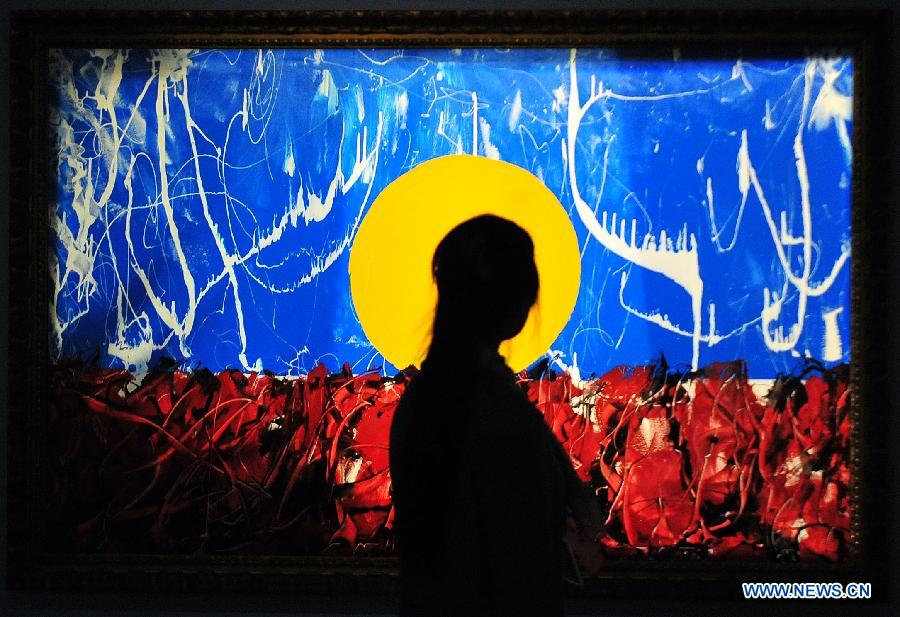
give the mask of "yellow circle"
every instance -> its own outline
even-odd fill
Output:
[[[536,176],[510,163],[469,155],[444,156],[421,164],[389,184],[376,199],[356,234],[349,260],[351,291],[356,313],[370,342],[395,367],[419,366],[427,353],[438,292],[431,275],[432,256],[440,240],[459,223],[483,214],[493,214],[515,222],[530,234],[535,246],[535,260],[539,276],[539,296],[524,328],[517,336],[501,345],[500,351],[512,369],[521,370],[545,353],[566,324],[576,303],[580,277],[580,259],[577,239],[569,217],[552,192]]]

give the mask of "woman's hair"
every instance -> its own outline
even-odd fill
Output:
[[[482,215],[464,222],[449,232],[438,245],[432,261],[432,273],[439,292],[429,356],[436,352],[470,348],[475,345],[495,345],[516,335],[524,325],[530,310],[537,300],[539,281],[534,258],[534,246],[529,233],[511,221],[494,215]]]

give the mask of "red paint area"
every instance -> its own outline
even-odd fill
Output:
[[[53,542],[63,551],[112,552],[206,552],[288,554],[384,554],[392,551],[388,447],[390,422],[406,381],[373,375],[329,374],[322,365],[300,380],[253,373],[157,370],[134,389],[129,372],[72,365],[53,366],[49,418],[50,513]],[[577,387],[566,375],[521,376],[521,384],[567,451],[582,479],[594,487],[607,526],[597,545],[608,557],[631,556],[838,560],[845,556],[850,535],[849,394],[846,366],[829,370],[808,368],[802,375],[780,378],[763,397],[753,392],[741,363],[713,365],[693,375],[673,374],[656,367],[617,369]]]

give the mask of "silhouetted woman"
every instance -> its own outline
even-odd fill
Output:
[[[419,373],[415,376],[396,410],[391,431],[390,455],[397,540],[401,569],[401,615],[559,615],[563,613],[564,528],[568,504],[582,503],[585,491],[563,450],[498,353],[499,344],[520,332],[539,293],[533,243],[527,232],[506,219],[485,214],[455,227],[437,247],[431,268],[439,291],[431,347]]]

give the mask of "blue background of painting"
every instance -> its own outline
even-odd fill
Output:
[[[370,186],[359,180],[344,196],[339,191],[325,219],[288,226],[278,241],[234,271],[245,334],[239,332],[234,286],[226,278],[210,285],[183,346],[173,337],[151,356],[151,364],[165,355],[214,369],[263,367],[281,374],[303,374],[321,360],[334,370],[346,361],[359,370],[384,362],[368,344],[352,310],[346,266],[354,222],[386,184],[422,161],[459,151],[499,156],[539,176],[570,212],[583,252],[581,293],[571,320],[552,347],[570,364],[576,353],[583,374],[600,373],[617,364],[641,364],[664,353],[671,364],[689,364],[692,341],[628,313],[622,303],[646,313],[659,312],[686,330],[691,330],[690,298],[669,280],[622,261],[591,238],[575,213],[562,152],[570,77],[568,50],[274,51],[206,51],[192,54],[187,71],[188,92],[209,211],[229,253],[244,253],[289,209],[302,185],[322,198],[334,178],[339,155],[344,176],[349,176],[363,128],[370,148],[382,117],[377,167]],[[719,251],[713,242],[706,179],[713,178],[717,224],[727,242],[733,233],[741,197],[735,168],[742,132],[746,129],[750,156],[775,217],[784,209],[795,236],[801,227],[800,194],[793,144],[801,122],[810,179],[815,257],[812,281],[823,279],[849,239],[850,163],[834,122],[819,128],[802,116],[805,60],[745,61],[711,61],[618,58],[608,52],[581,50],[576,58],[581,101],[589,95],[591,76],[622,97],[677,97],[648,100],[601,100],[590,109],[580,126],[577,159],[579,192],[593,207],[603,187],[600,209],[638,220],[639,234],[667,229],[672,237],[684,224],[697,237],[705,307],[715,302],[718,334],[735,333],[713,346],[701,344],[700,363],[746,358],[753,377],[767,377],[796,365],[799,355],[823,356],[824,312],[844,307],[838,318],[844,361],[849,359],[849,268],[844,267],[828,293],[809,300],[802,336],[793,351],[773,352],[764,343],[759,321],[764,287],[780,290],[785,278],[752,188],[732,251]],[[117,111],[126,120],[145,85],[151,85],[137,112],[144,120],[144,133],[134,132],[119,151],[115,185],[102,215],[88,229],[98,248],[91,272],[96,286],[89,298],[79,296],[76,275],[61,290],[54,310],[63,322],[83,312],[64,330],[58,356],[92,358],[109,367],[123,364],[107,350],[112,339],[139,340],[137,325],[117,333],[119,279],[137,313],[144,311],[155,342],[163,341],[171,330],[158,318],[130,268],[131,260],[145,265],[156,293],[183,315],[189,302],[169,227],[161,210],[155,108],[157,87],[147,52],[130,52],[116,102]],[[201,288],[223,270],[223,262],[204,215],[184,115],[177,98],[184,86],[168,84],[170,197],[190,270]],[[98,186],[106,183],[104,157],[112,156],[79,106],[61,92],[59,115],[71,124]],[[96,89],[99,60],[87,52],[65,52],[74,89],[82,96]],[[56,212],[77,234],[67,164],[61,165]],[[129,202],[123,172],[134,155],[130,254],[122,214]],[[836,91],[851,94],[851,63],[842,60]],[[472,92],[477,94],[480,141],[472,145]],[[308,283],[297,282],[329,254],[335,259]],[[781,321],[789,328],[797,297],[789,294]],[[248,100],[255,102],[246,124],[237,115]],[[286,172],[288,151],[294,153],[295,175]],[[399,275],[402,264],[385,264],[386,274]],[[621,270],[630,269],[627,287],[620,293]],[[813,82],[813,98],[825,82],[819,72]],[[67,262],[66,246],[56,243],[60,264]],[[795,248],[790,258],[799,272],[801,255]],[[513,121],[517,92],[522,113]],[[86,98],[81,105],[90,112],[95,102]],[[610,153],[603,182],[604,154]]]

